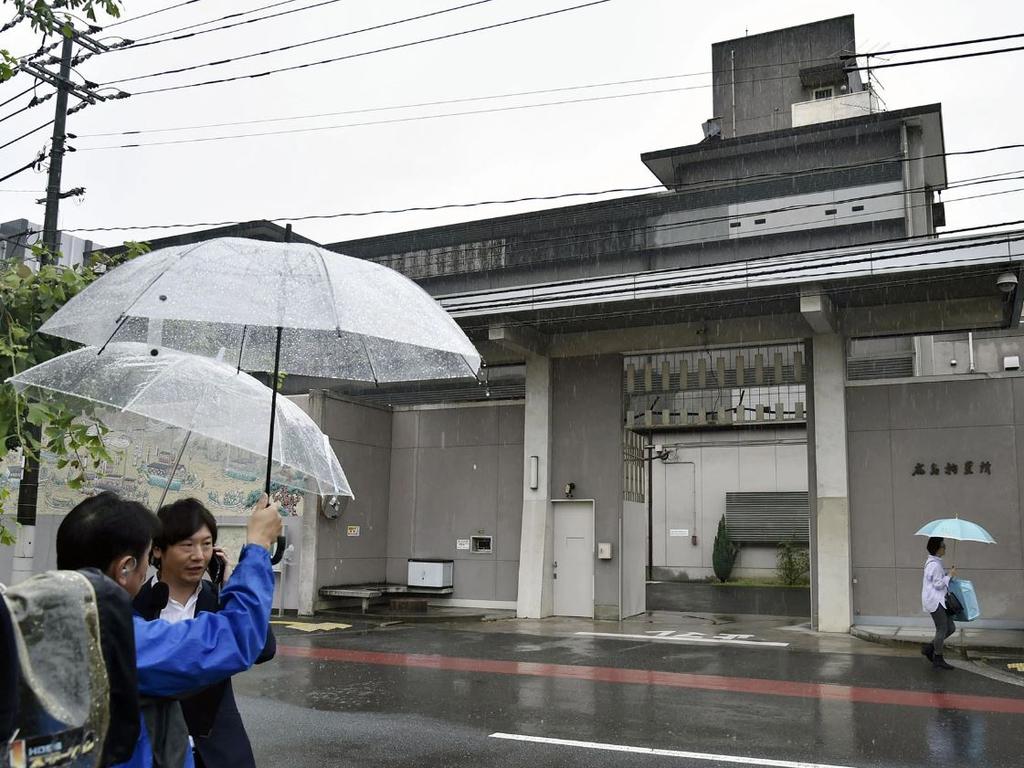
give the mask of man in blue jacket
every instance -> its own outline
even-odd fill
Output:
[[[265,496],[257,504],[247,526],[247,542],[231,578],[221,593],[223,610],[173,624],[133,617],[135,648],[124,648],[122,652],[136,656],[139,694],[155,700],[178,696],[224,680],[251,667],[265,646],[274,587],[269,551],[283,527],[277,504],[269,505]],[[129,598],[137,594],[145,580],[153,536],[158,529],[157,517],[142,505],[106,492],[85,500],[71,510],[58,529],[56,545],[58,569],[97,568],[123,588]],[[133,756],[125,765],[134,768],[149,768],[156,764],[191,768],[193,762],[183,718],[176,702],[144,706],[145,715]]]

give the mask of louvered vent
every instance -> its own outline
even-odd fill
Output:
[[[853,358],[847,361],[847,376],[849,380],[859,380],[901,378],[913,376],[913,355],[883,358]]]
[[[751,543],[774,544],[782,542],[809,543],[809,499],[807,491],[787,492],[726,492],[726,520],[731,538],[738,543]]]

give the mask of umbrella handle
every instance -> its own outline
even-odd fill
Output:
[[[282,559],[284,555],[286,547],[286,537],[282,535],[277,537],[275,549],[271,557],[271,564],[274,565],[278,564]]]

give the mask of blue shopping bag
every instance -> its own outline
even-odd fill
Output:
[[[951,579],[949,585],[949,591],[954,594],[964,609],[953,616],[954,621],[969,622],[981,617],[980,608],[975,590],[971,581],[960,579]]]

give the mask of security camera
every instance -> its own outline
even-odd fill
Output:
[[[1010,293],[1014,291],[1018,284],[1018,278],[1013,272],[1004,272],[997,277],[996,284],[1000,290],[1005,293]]]

